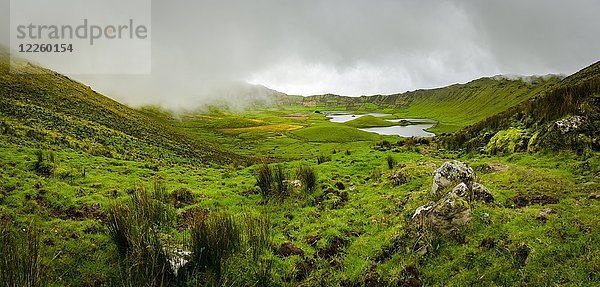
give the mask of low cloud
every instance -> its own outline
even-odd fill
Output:
[[[286,93],[303,95],[333,93],[353,96],[394,93],[421,88],[430,88],[497,74],[523,74],[572,73],[598,60],[600,25],[596,15],[600,8],[600,2],[591,0],[557,1],[478,1],[474,0],[424,1],[362,1],[358,0],[302,1],[263,0],[257,1],[176,1],[152,1],[152,74],[139,76],[117,75],[89,76],[71,75],[107,95],[131,105],[157,104],[176,109],[226,102],[242,107],[252,96],[262,97],[262,89],[245,87],[244,82],[263,85]]]

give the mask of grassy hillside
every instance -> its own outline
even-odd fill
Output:
[[[484,147],[492,140],[510,148],[503,147],[496,151],[506,152],[569,149],[581,153],[587,150],[600,150],[600,61],[566,78],[529,100],[466,128],[452,136],[444,138],[445,142],[454,148],[465,147],[469,150],[477,150]],[[562,123],[570,127],[566,130],[559,128]]]
[[[280,98],[278,102],[283,106],[302,106],[320,109],[359,111],[382,111],[394,113],[397,117],[414,117],[429,118],[439,121],[438,125],[430,130],[437,133],[453,132],[517,105],[556,84],[561,79],[555,75],[547,77],[530,77],[526,82],[522,80],[511,80],[501,77],[483,78],[464,84],[458,84],[436,89],[420,90],[400,94],[353,97],[347,97],[328,94],[301,98],[297,97]]]
[[[484,78],[461,85],[453,85],[448,87],[430,90],[422,90],[408,93],[404,96],[410,99],[410,103],[399,111],[398,115],[409,117],[422,117],[431,118],[439,121],[441,126],[431,129],[435,132],[453,132],[468,125],[473,124],[527,100],[556,83],[559,78],[553,77],[547,80],[541,79],[528,83],[518,80],[512,80],[488,78]]]
[[[17,145],[51,149],[65,147],[111,157],[135,160],[142,159],[169,162],[185,161],[192,162],[222,162],[243,161],[242,157],[220,150],[208,142],[189,138],[184,134],[148,116],[97,93],[88,87],[67,77],[20,60],[12,60],[14,68],[10,74],[9,56],[5,51],[0,56],[0,94],[2,98],[0,109],[1,132],[13,134]]]

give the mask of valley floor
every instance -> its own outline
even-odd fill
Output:
[[[318,181],[313,192],[294,186],[283,196],[265,198],[257,184],[256,176],[262,165],[201,166],[189,163],[175,164],[149,160],[136,161],[89,154],[69,148],[16,143],[10,134],[0,135],[0,217],[4,223],[10,218],[18,230],[38,227],[44,281],[53,286],[87,286],[122,285],[122,257],[108,229],[112,207],[120,203],[129,203],[136,190],[165,190],[169,196],[161,201],[174,214],[156,231],[163,245],[173,249],[189,249],[193,215],[220,211],[235,215],[248,214],[268,216],[271,243],[258,262],[243,252],[225,260],[220,282],[224,285],[323,286],[591,286],[600,284],[600,193],[600,156],[597,152],[584,157],[568,153],[547,154],[473,155],[441,150],[431,144],[362,132],[353,127],[330,123],[322,115],[307,111],[260,111],[242,113],[217,112],[174,119],[147,109],[147,114],[161,119],[195,139],[206,139],[234,153],[265,159],[274,166],[279,165],[290,181],[296,180],[298,166],[308,166],[316,172]],[[432,173],[445,162],[454,159],[465,162],[475,170],[477,180],[489,189],[495,199],[491,203],[475,202],[470,224],[449,236],[417,228],[412,216],[417,208],[431,201]],[[180,199],[185,190],[192,195]]]

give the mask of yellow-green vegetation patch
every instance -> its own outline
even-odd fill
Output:
[[[296,130],[304,127],[300,125],[280,124],[273,124],[271,125],[265,125],[253,127],[237,128],[223,129],[219,130],[225,134],[232,135],[238,135],[243,133],[256,132],[282,132]]]
[[[494,154],[499,152],[502,153],[510,153],[521,150],[525,150],[527,146],[527,142],[526,131],[520,129],[514,128],[509,129],[500,131],[494,135],[486,146],[487,151]]]

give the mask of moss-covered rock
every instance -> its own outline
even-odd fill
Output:
[[[525,130],[520,129],[516,128],[509,128],[509,129],[500,131],[493,136],[488,143],[485,148],[486,152],[493,154],[504,153],[508,153],[524,151],[528,148],[528,144],[530,137]]]

